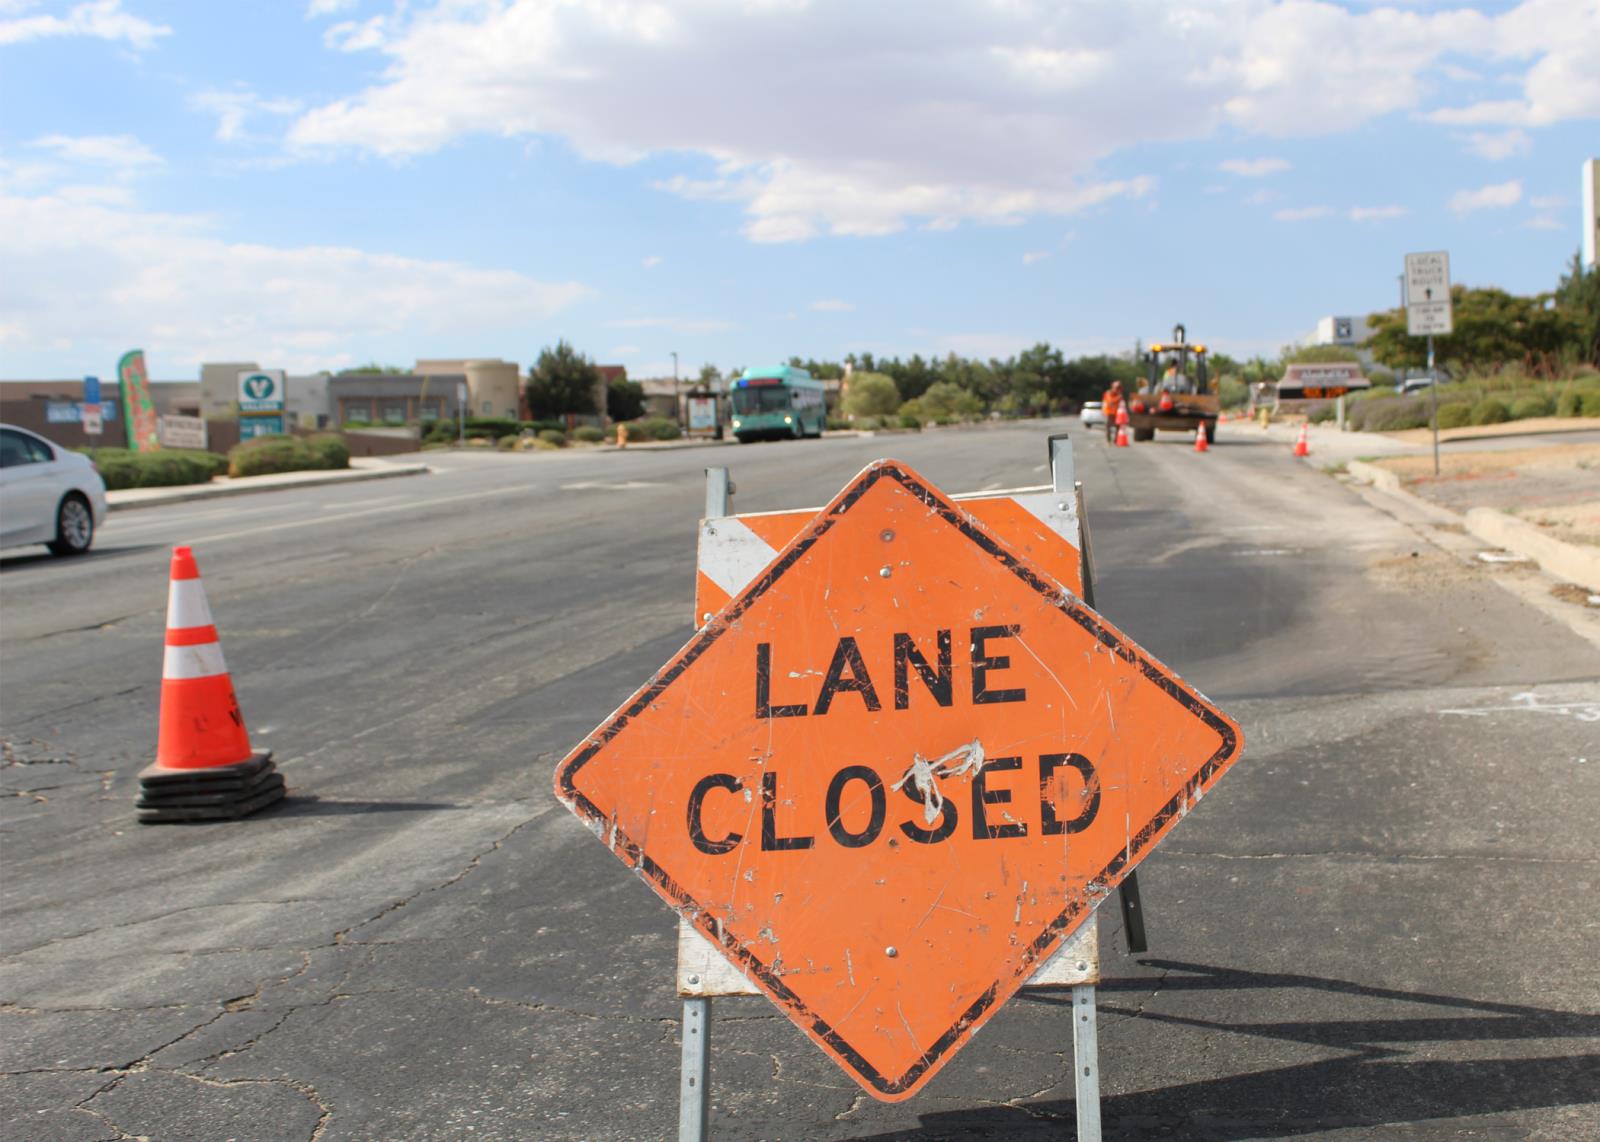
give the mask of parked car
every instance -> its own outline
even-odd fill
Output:
[[[104,481],[88,456],[68,450],[26,430],[8,425],[0,425],[0,548],[45,543],[56,555],[72,555],[87,552],[107,510]]]
[[[1106,425],[1106,417],[1102,401],[1089,401],[1084,403],[1079,414],[1081,422],[1087,427]]]

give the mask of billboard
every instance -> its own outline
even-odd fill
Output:
[[[126,422],[129,448],[135,451],[159,450],[158,419],[151,395],[143,351],[136,349],[124,354],[118,365],[118,374],[123,398],[127,411]]]

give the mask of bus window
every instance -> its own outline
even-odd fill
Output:
[[[741,415],[750,415],[767,412],[783,412],[790,408],[789,390],[779,386],[736,388],[732,394],[734,410]]]

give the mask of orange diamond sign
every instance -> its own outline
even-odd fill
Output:
[[[869,1092],[886,1101],[908,1098],[965,1044],[1216,780],[1242,748],[1239,728],[1210,703],[905,465],[885,459],[866,468],[657,674],[557,767],[556,795]]]

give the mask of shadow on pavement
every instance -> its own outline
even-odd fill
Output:
[[[135,555],[158,549],[168,549],[162,544],[119,544],[93,547],[87,552],[76,556],[59,557],[41,548],[36,552],[27,548],[20,549],[21,554],[7,554],[0,558],[0,573],[14,572],[30,566],[47,565],[74,566],[92,562],[96,563],[130,555]]]
[[[1344,1057],[1101,1098],[1103,1130],[1107,1139],[1181,1138],[1215,1142],[1288,1136],[1600,1102],[1600,1054],[1450,1061],[1415,1057],[1399,1044],[1434,1043],[1426,1052],[1437,1057],[1450,1044],[1600,1037],[1600,1014],[1580,1013],[1367,986],[1349,981],[1290,974],[1251,972],[1164,960],[1142,960],[1143,965],[1171,973],[1161,978],[1108,979],[1099,984],[1100,1012],[1233,1034],[1279,1039],[1355,1053]],[[1126,1009],[1106,1000],[1118,992],[1255,990],[1264,988],[1308,990],[1445,1009],[1461,1013],[1276,1023],[1238,1023]],[[1059,1139],[1076,1119],[1073,1099],[1059,1099],[926,1114],[919,1129],[866,1136],[877,1142],[990,1138]],[[1025,992],[1023,1000],[1070,1006],[1069,990]]]

